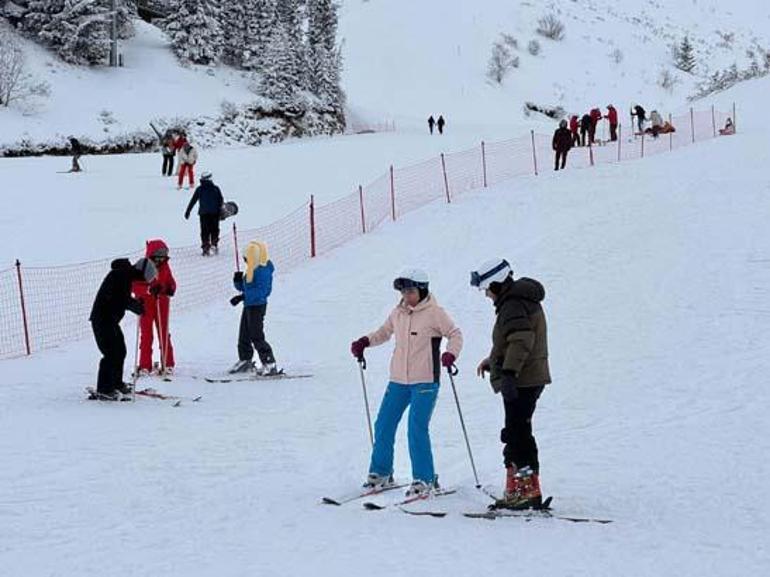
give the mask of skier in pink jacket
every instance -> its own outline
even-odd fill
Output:
[[[390,380],[381,404],[375,424],[375,438],[367,480],[364,487],[373,488],[393,483],[393,459],[395,434],[404,411],[410,406],[408,436],[413,481],[407,492],[408,496],[429,492],[437,487],[429,431],[429,424],[438,393],[441,368],[453,367],[462,347],[462,333],[429,291],[429,280],[426,273],[417,269],[408,269],[394,280],[393,288],[401,293],[401,300],[379,329],[353,342],[351,348],[352,355],[361,361],[366,347],[382,345],[395,335],[395,346],[390,367]],[[440,346],[443,338],[449,339],[445,351],[440,355]]]

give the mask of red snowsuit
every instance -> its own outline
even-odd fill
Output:
[[[139,370],[152,371],[153,333],[153,325],[157,330],[159,337],[160,362],[161,368],[171,368],[175,366],[174,352],[168,325],[169,317],[170,299],[176,291],[176,283],[167,260],[161,262],[155,261],[158,273],[156,278],[150,283],[138,281],[133,283],[132,290],[136,298],[142,301],[144,305],[144,313],[140,318],[140,345]],[[165,250],[167,255],[168,248],[164,241],[158,239],[147,241],[146,257],[151,259],[156,250]]]
[[[580,146],[580,140],[578,132],[579,132],[579,126],[578,117],[574,114],[570,119],[569,124],[569,128],[572,135],[572,146]]]
[[[600,109],[594,108],[589,113],[591,120],[591,126],[589,130],[589,137],[592,144],[595,142],[595,135],[598,122],[602,119],[602,115]]]
[[[618,115],[617,110],[612,106],[608,106],[608,113],[605,118],[607,118],[610,126],[610,140],[613,142],[617,141]]]

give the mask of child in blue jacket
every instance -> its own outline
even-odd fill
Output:
[[[266,242],[252,241],[247,246],[244,253],[246,264],[245,272],[235,272],[233,279],[235,288],[242,293],[231,300],[232,305],[236,305],[243,299],[244,305],[241,317],[238,342],[239,361],[230,369],[229,373],[247,372],[255,369],[253,359],[255,348],[262,365],[258,373],[264,375],[273,375],[278,373],[272,349],[264,334],[264,321],[267,305],[267,300],[271,293],[274,265],[269,259]]]

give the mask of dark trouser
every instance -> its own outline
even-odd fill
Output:
[[[617,131],[618,125],[616,124],[610,124],[610,140],[613,142],[617,141],[618,136],[617,135]]]
[[[218,245],[220,232],[220,214],[199,214],[201,234],[201,246],[204,252],[207,252],[212,246],[216,247]]]
[[[555,150],[555,170],[563,169],[566,167],[566,163],[568,151],[566,150]]]
[[[513,464],[519,469],[529,466],[535,473],[539,473],[538,448],[532,432],[532,418],[538,399],[544,389],[543,385],[534,387],[518,387],[518,398],[510,401],[504,397],[505,421],[505,427],[501,431],[501,440],[505,445],[503,451],[504,461],[506,466]]]
[[[123,333],[118,322],[94,320],[92,324],[93,333],[98,347],[103,356],[99,364],[97,384],[97,391],[101,393],[110,393],[123,384],[123,369],[127,352]]]
[[[587,129],[581,129],[580,135],[581,137],[581,146],[586,146],[587,144],[587,137],[586,139],[587,133]]]
[[[595,126],[589,129],[589,142],[594,145],[595,141],[596,128]]]
[[[250,361],[253,357],[254,348],[256,349],[260,360],[262,364],[271,363],[275,362],[272,349],[268,342],[266,341],[264,333],[264,320],[267,305],[245,306],[243,307],[240,326],[238,344],[238,350],[239,360],[243,360]]]
[[[652,129],[651,129],[653,137],[657,139],[660,133],[661,126],[652,126]]]
[[[581,146],[580,138],[578,132],[576,131],[572,133],[572,143],[573,147],[576,146]]]
[[[163,176],[173,176],[174,158],[173,154],[171,155],[163,155],[163,163],[162,172]]]
[[[444,125],[438,125],[438,128],[439,134],[443,134],[443,131]]]
[[[74,172],[78,172],[82,170],[79,163],[79,158],[80,160],[81,154],[75,154],[73,155],[72,162],[72,166],[71,171]]]
[[[637,122],[639,134],[644,132],[644,120],[642,117],[638,117]]]

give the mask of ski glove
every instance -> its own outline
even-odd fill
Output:
[[[233,282],[236,283],[241,283],[243,279],[243,272],[239,271],[238,271],[233,274]]]
[[[185,220],[189,220],[190,213],[188,212],[186,212],[184,216]]]
[[[370,342],[368,337],[364,336],[355,341],[351,345],[351,352],[353,356],[357,359],[363,359],[364,349],[370,346]]]
[[[173,297],[175,294],[175,289],[173,288],[168,288],[165,293],[168,297]]]
[[[144,304],[141,300],[131,299],[129,303],[127,308],[136,314],[140,316],[144,314],[145,310]]]
[[[155,284],[157,285],[152,285],[149,289],[149,293],[154,296],[158,296],[160,294],[161,290],[161,289],[160,285]]]
[[[237,306],[239,303],[243,301],[244,297],[242,294],[238,294],[230,299],[230,304],[233,306]]]
[[[449,352],[444,352],[441,357],[441,363],[443,367],[447,368],[451,368],[454,364],[456,360],[455,355]]]

